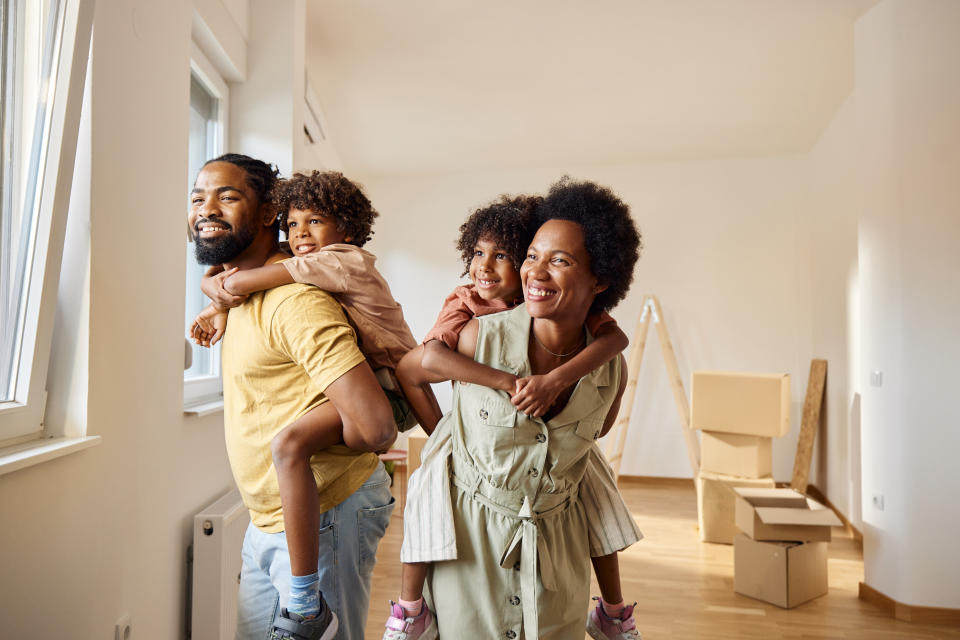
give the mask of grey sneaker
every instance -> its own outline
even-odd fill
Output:
[[[332,640],[338,631],[338,619],[326,603],[321,594],[321,611],[316,617],[307,619],[294,612],[289,612],[286,608],[282,608],[275,618],[272,631],[269,640]]]

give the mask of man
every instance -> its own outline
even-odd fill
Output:
[[[252,520],[245,536],[238,606],[238,638],[283,638],[325,640],[335,637],[351,640],[361,638],[368,608],[370,579],[377,546],[386,528],[392,509],[388,477],[374,452],[387,447],[397,435],[392,410],[373,373],[356,344],[355,336],[339,305],[329,294],[309,285],[290,284],[232,300],[228,329],[222,343],[225,437],[232,470]],[[319,582],[320,614],[307,620],[284,608],[292,582],[278,482],[271,453],[271,442],[275,435],[305,412],[329,400],[345,420],[359,426],[363,441],[362,451],[338,445],[314,454],[311,463],[321,504],[318,574],[312,578]],[[222,265],[225,269],[258,267],[289,257],[279,251],[276,215],[268,197],[277,173],[265,163],[242,155],[228,154],[205,164],[192,191],[188,220],[195,237],[197,258],[203,264]]]

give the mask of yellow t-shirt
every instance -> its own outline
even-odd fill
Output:
[[[340,306],[328,293],[310,285],[292,284],[252,294],[243,304],[230,310],[227,330],[222,347],[225,437],[227,451],[234,477],[254,524],[263,531],[273,533],[284,530],[278,480],[272,457],[271,442],[275,435],[307,411],[328,400],[323,393],[327,386],[365,359],[357,346],[355,335]],[[377,467],[378,456],[338,445],[314,454],[311,461],[323,512],[346,500],[363,484]]]

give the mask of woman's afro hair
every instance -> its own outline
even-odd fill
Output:
[[[597,294],[591,307],[591,312],[596,313],[612,309],[624,298],[631,285],[634,267],[639,257],[642,246],[641,235],[630,215],[629,206],[608,188],[589,181],[576,181],[566,176],[551,186],[549,192],[536,212],[537,226],[553,219],[568,220],[578,223],[583,230],[585,247],[590,259],[590,268],[600,284],[608,285],[605,290]]]
[[[373,236],[372,225],[375,218],[379,215],[359,186],[345,177],[342,173],[333,171],[322,172],[314,170],[310,174],[296,173],[289,179],[278,181],[272,192],[272,200],[279,213],[280,228],[287,232],[288,212],[292,209],[296,209],[316,212],[330,218],[335,224],[338,230],[351,239],[348,243],[361,247]]]
[[[509,256],[518,271],[525,258],[526,252],[537,226],[534,213],[542,200],[541,196],[527,195],[509,196],[503,195],[494,203],[474,211],[460,227],[460,233],[456,247],[460,252],[464,267],[463,276],[468,273],[476,244],[483,238],[497,243]]]

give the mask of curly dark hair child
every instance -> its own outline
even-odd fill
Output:
[[[535,215],[538,227],[550,219],[568,220],[578,223],[583,229],[585,247],[590,259],[591,270],[601,284],[606,284],[607,288],[596,296],[591,307],[591,312],[607,311],[615,307],[625,296],[633,280],[633,270],[642,249],[641,235],[630,215],[629,207],[609,188],[587,181],[576,181],[566,175],[552,186]]]
[[[460,233],[456,246],[460,252],[465,269],[461,275],[466,275],[469,271],[475,247],[479,240],[486,238],[495,240],[510,257],[515,269],[519,271],[529,245],[538,226],[534,213],[543,200],[542,196],[528,195],[509,196],[503,195],[494,203],[474,211],[460,227]]]
[[[335,224],[338,230],[351,238],[349,243],[361,247],[373,236],[372,226],[373,220],[379,215],[359,186],[345,177],[342,173],[333,171],[322,172],[314,170],[310,174],[296,173],[289,179],[278,181],[272,192],[272,200],[277,209],[281,229],[286,232],[288,228],[287,215],[290,209],[314,211],[330,218]]]

